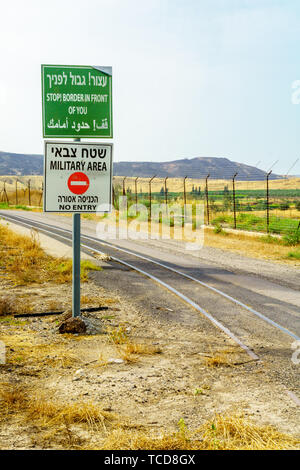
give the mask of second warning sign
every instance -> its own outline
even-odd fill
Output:
[[[109,212],[111,208],[112,182],[112,144],[95,144],[45,141],[45,156],[44,179],[45,184],[44,193],[44,211],[47,212]]]

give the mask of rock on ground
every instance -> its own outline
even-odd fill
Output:
[[[86,325],[82,318],[69,318],[65,321],[63,321],[59,327],[59,333],[63,334],[64,333],[85,333],[86,331]]]

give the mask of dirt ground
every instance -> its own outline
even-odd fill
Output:
[[[217,413],[237,413],[253,419],[255,423],[275,425],[280,431],[295,435],[300,434],[297,406],[287,395],[283,389],[271,382],[263,363],[253,361],[224,335],[216,330],[205,331],[184,326],[180,328],[170,325],[166,307],[160,316],[149,316],[136,309],[134,303],[106,292],[90,281],[82,285],[82,306],[105,306],[106,310],[84,314],[89,326],[86,334],[76,335],[58,333],[61,315],[26,319],[0,316],[0,339],[6,344],[6,364],[0,365],[0,385],[24,390],[27,395],[68,405],[75,403],[91,403],[101,407],[104,412],[111,413],[133,429],[145,429],[154,432],[172,432],[176,430],[180,421],[189,429],[194,430]],[[25,420],[17,413],[0,422],[0,445],[1,449],[66,448],[66,443],[57,439],[57,435],[45,438],[45,428]],[[71,304],[71,285],[48,285],[9,287],[10,297],[22,302],[25,310],[35,312],[61,309],[67,311]],[[83,431],[79,423],[73,426],[72,431],[80,435],[83,448],[98,443],[100,433]]]

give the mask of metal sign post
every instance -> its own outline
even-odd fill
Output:
[[[80,261],[80,213],[73,213],[73,233],[72,240],[73,254],[72,277],[72,316],[76,317],[80,316],[80,274],[81,276],[80,268],[81,270]]]
[[[81,235],[81,224],[80,213],[74,213],[72,217],[73,226],[72,237],[72,249],[73,253],[72,274],[72,318],[79,317],[81,313],[80,308],[81,301],[80,294],[81,263],[81,253],[80,249]],[[80,138],[76,138],[73,142],[80,142]]]

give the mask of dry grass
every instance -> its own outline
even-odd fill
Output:
[[[14,388],[7,384],[1,386],[0,395],[0,403],[2,415],[8,417],[9,413],[24,412],[26,420],[36,423],[40,425],[50,427],[55,425],[68,424],[83,424],[93,430],[99,430],[99,425],[106,430],[105,423],[114,421],[114,414],[104,411],[98,406],[91,403],[84,403],[80,402],[69,404],[55,402],[47,400],[43,397],[36,398],[32,396],[30,391],[20,388]]]
[[[289,259],[288,255],[291,250],[291,246],[286,246],[268,243],[258,236],[254,236],[240,233],[235,234],[231,233],[214,233],[213,230],[205,229],[204,246],[207,246],[231,251],[250,257],[264,259],[287,264],[296,264],[298,259]]]
[[[49,311],[59,311],[63,308],[62,303],[54,299],[50,299],[52,300],[48,300],[46,304],[46,310]]]
[[[104,305],[113,304],[117,302],[117,300],[113,298],[104,298],[100,296],[96,296],[82,295],[81,298],[81,304],[84,305],[93,305],[95,304],[100,305]]]
[[[56,343],[44,344],[36,344],[34,341],[34,336],[29,332],[21,332],[16,330],[14,334],[6,335],[2,334],[1,339],[7,346],[7,352],[6,359],[8,365],[32,365],[49,366],[53,368],[67,368],[78,363],[78,357],[69,350],[65,344]]]
[[[204,358],[204,362],[207,367],[234,367],[236,362],[235,358],[236,352],[228,350],[223,350],[225,351],[216,352],[212,355]]]
[[[2,296],[4,297],[0,297],[0,317],[6,317],[10,316],[14,314],[28,313],[32,311],[32,305],[30,301],[31,300],[25,299],[17,298],[13,296]]]
[[[118,326],[120,327],[114,328],[110,328],[108,331],[108,340],[113,343],[117,345],[123,344],[127,343],[129,339],[126,327],[123,325]]]
[[[139,356],[144,355],[153,355],[162,353],[161,349],[151,345],[136,343],[128,341],[126,344],[118,346],[118,352],[121,358],[128,363],[133,363],[138,361]]]
[[[139,343],[129,342],[124,346],[123,350],[128,354],[141,355],[153,355],[162,353],[161,349],[155,346]]]
[[[114,414],[103,410],[100,407],[88,402],[76,402],[71,404],[59,402],[50,401],[41,395],[37,398],[33,396],[33,391],[28,389],[14,388],[9,384],[2,384],[0,387],[0,421],[7,426],[16,419],[18,420],[18,429],[24,429],[24,432],[34,445],[43,448],[81,449],[88,445],[89,439],[93,434],[99,434],[104,435],[108,433],[108,428],[113,425],[116,418]]]
[[[121,358],[128,363],[133,363],[138,361],[138,357],[142,355],[153,355],[161,353],[161,349],[152,345],[131,341],[128,335],[128,330],[124,325],[120,325],[116,328],[110,328],[108,331],[108,341],[114,344],[117,348],[118,353]]]
[[[24,392],[19,388],[13,388],[7,384],[1,384],[0,392],[1,418],[2,418],[13,409],[14,411],[19,410],[23,408],[25,404],[25,397]]]
[[[1,297],[0,300],[0,317],[5,316],[12,315],[10,314],[14,313],[14,305],[12,299],[8,297]]]
[[[111,413],[103,411],[101,408],[91,403],[74,403],[70,405],[63,404],[59,404],[52,402],[48,402],[42,399],[34,400],[36,399],[30,399],[26,406],[27,418],[31,421],[42,421],[42,426],[68,423],[66,424],[84,424],[94,430],[98,430],[100,426],[105,428],[105,423],[113,420],[113,416]]]
[[[72,278],[72,260],[58,259],[47,255],[41,247],[39,242],[38,233],[32,230],[31,237],[17,234],[1,224],[0,227],[0,265],[5,272],[5,279],[17,284],[41,283],[51,281],[59,283],[71,282]],[[101,270],[101,268],[86,260],[81,262],[81,280],[86,282],[89,270]]]
[[[288,435],[279,432],[274,428],[270,426],[259,426],[241,416],[236,415],[230,416],[217,415],[215,418],[205,423],[195,432],[189,432],[182,419],[178,422],[179,427],[179,431],[172,434],[164,434],[159,436],[139,430],[134,431],[123,429],[112,430],[106,439],[98,449],[115,450],[228,450],[259,450],[300,449],[300,440]]]
[[[122,348],[118,348],[118,353],[122,360],[123,360],[127,363],[131,363],[132,364],[138,362],[139,358],[138,355],[130,353],[128,350]]]
[[[108,364],[108,359],[107,355],[105,355],[102,351],[99,355],[99,362],[96,364],[102,367],[106,367]]]
[[[41,447],[72,449],[139,450],[258,450],[300,449],[300,440],[295,437],[281,433],[272,426],[260,426],[238,414],[232,415],[217,415],[212,419],[206,422],[195,431],[189,431],[183,419],[179,419],[177,432],[155,433],[129,423],[91,403],[77,402],[72,404],[50,401],[42,397],[36,398],[32,395],[32,391],[14,387],[9,384],[1,384],[0,391],[0,420],[7,426],[11,419],[18,418],[18,426],[27,425],[27,434],[32,433],[31,440]],[[87,434],[82,437],[84,428]]]

